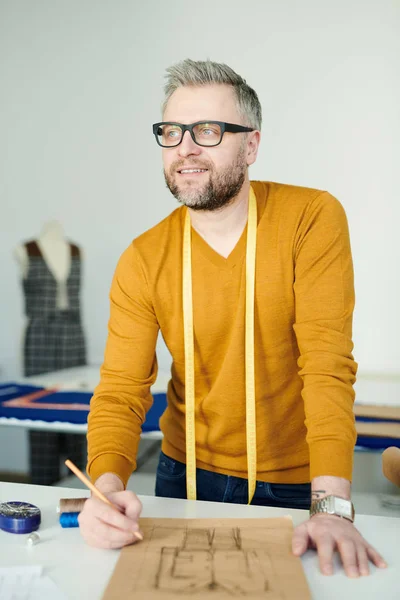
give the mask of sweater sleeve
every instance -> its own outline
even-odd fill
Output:
[[[100,373],[100,381],[91,400],[88,422],[88,463],[87,470],[93,482],[105,472],[112,472],[118,475],[125,485],[136,466],[136,458],[142,424],[152,403],[150,388],[157,376],[157,363],[155,350],[159,327],[152,304],[145,275],[138,252],[133,242],[122,255],[116,268],[110,291],[110,315],[104,360]]]
[[[354,448],[356,437],[353,409],[354,395],[353,386],[357,369],[352,353],[352,318],[354,306],[354,279],[347,219],[343,208],[339,202],[327,192],[323,192],[309,204],[297,231],[295,243],[295,281],[294,286],[296,311],[294,328],[300,353],[298,364],[303,382],[302,398],[304,402],[308,442],[310,454],[310,477],[325,476],[336,476],[351,480]]]

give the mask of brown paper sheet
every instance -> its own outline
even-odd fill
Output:
[[[237,597],[271,600],[310,600],[311,596],[300,559],[291,553],[293,526],[290,516],[285,518],[242,519],[141,519],[140,525],[144,535],[143,541],[123,549],[102,600],[174,600],[192,598],[199,600],[219,600]]]

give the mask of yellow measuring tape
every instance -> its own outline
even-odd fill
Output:
[[[246,299],[245,322],[245,357],[246,401],[246,426],[248,477],[248,501],[250,505],[255,490],[257,469],[256,428],[255,389],[254,340],[254,306],[255,284],[256,243],[257,227],[257,205],[254,191],[250,187],[248,214],[246,260]],[[187,209],[184,228],[183,251],[183,310],[184,332],[185,372],[186,437],[186,465],[187,499],[196,500],[196,452],[195,429],[195,388],[193,310],[192,287],[191,244],[191,225],[189,212]]]
[[[191,225],[189,211],[187,210],[186,214],[183,244],[183,302],[184,336],[185,372],[185,397],[186,419],[186,442],[187,498],[196,500],[196,478],[195,425],[195,392],[194,369],[194,343],[193,320],[192,283],[191,252]]]

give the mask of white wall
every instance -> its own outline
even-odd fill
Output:
[[[166,216],[176,206],[163,181],[160,151],[151,135],[151,123],[158,121],[165,67],[185,57],[227,62],[257,90],[264,109],[263,141],[258,161],[251,171],[253,177],[328,189],[344,203],[350,223],[356,275],[355,353],[361,370],[391,372],[399,369],[399,271],[400,247],[398,229],[400,215],[396,167],[399,163],[400,107],[399,61],[400,51],[400,3],[395,0],[269,1],[202,0],[201,4],[178,0],[114,1],[6,0],[0,3],[0,111],[1,295],[0,374],[4,380],[15,372],[19,354],[23,304],[17,267],[11,252],[20,241],[37,236],[45,220],[60,219],[69,237],[84,248],[83,315],[91,361],[101,361],[106,334],[109,283],[118,257],[131,239]]]

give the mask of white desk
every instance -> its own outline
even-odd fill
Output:
[[[30,548],[25,545],[26,536],[11,534],[0,531],[0,566],[25,565],[42,565],[45,573],[61,588],[70,600],[95,600],[100,599],[118,558],[119,552],[94,549],[86,545],[81,538],[78,529],[62,529],[58,522],[56,507],[60,497],[82,497],[82,490],[4,483],[0,483],[0,501],[15,500],[28,501],[40,506],[42,513],[42,524],[40,529],[41,543]],[[378,570],[371,566],[371,576],[355,579],[347,579],[337,559],[335,575],[331,577],[322,576],[319,571],[316,553],[308,550],[302,561],[314,600],[400,600],[400,519],[358,515],[356,519],[361,533],[383,554],[389,565],[386,570]],[[290,514],[293,518],[295,526],[308,517],[306,511],[239,505],[156,498],[149,496],[141,496],[144,517],[208,518],[213,517],[241,518],[274,517]]]

